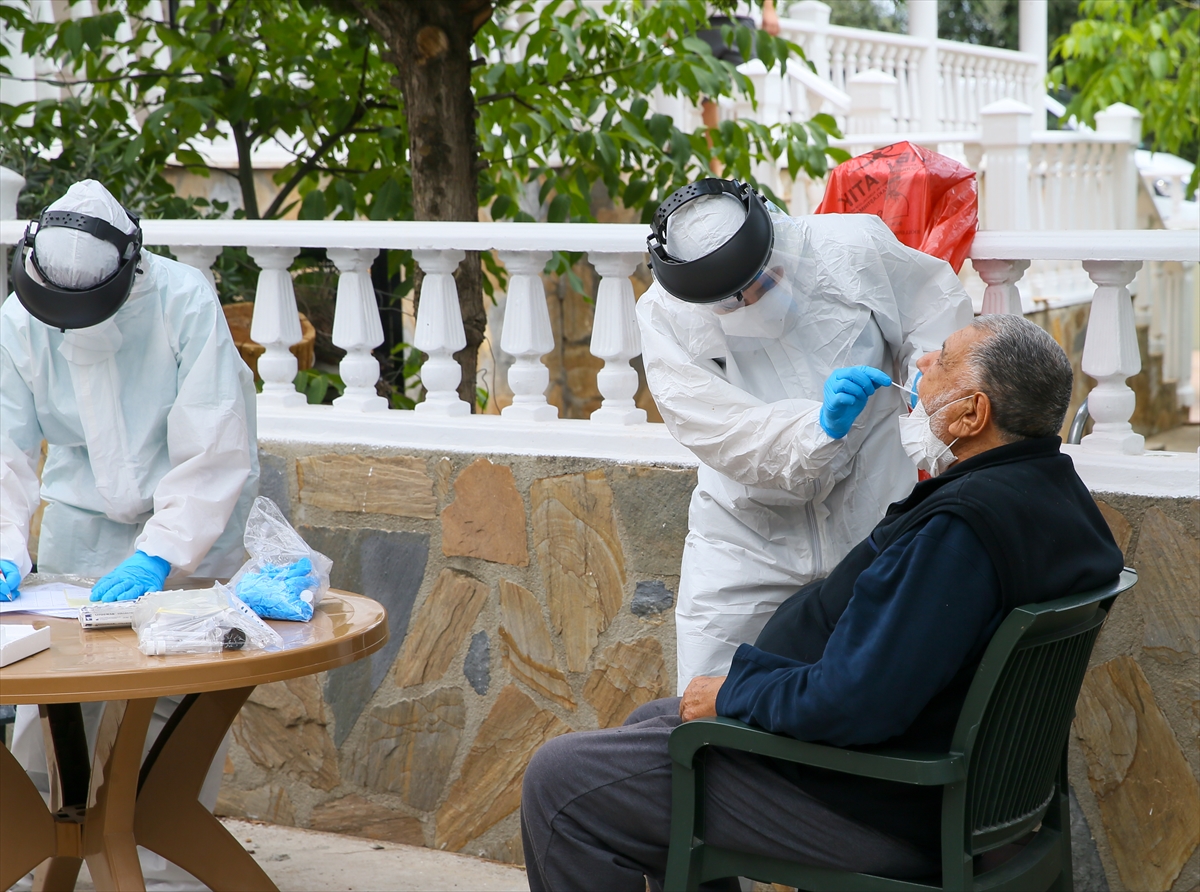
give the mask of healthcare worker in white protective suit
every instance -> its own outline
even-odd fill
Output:
[[[19,598],[20,581],[31,569],[28,541],[31,519],[41,500],[45,500],[37,557],[38,573],[102,577],[93,588],[92,600],[125,600],[162,588],[168,577],[229,577],[244,562],[243,529],[258,486],[255,392],[251,373],[237,353],[214,290],[199,270],[142,250],[140,225],[99,182],[88,180],[76,184],[46,210],[15,252],[12,275],[16,298],[4,301],[0,314],[0,599]],[[42,791],[49,789],[38,709],[19,706],[12,751]],[[185,872],[142,849],[143,869],[152,888],[201,888]],[[215,803],[225,757],[218,752],[200,798],[210,810]],[[147,740],[147,750],[179,699],[160,698]],[[104,704],[82,704],[88,743],[93,746]],[[40,486],[36,472],[42,440],[49,444]]]
[[[902,245],[878,217],[865,215],[788,216],[737,181],[706,179],[678,190],[658,208],[649,245],[655,282],[637,303],[647,382],[668,429],[701,460],[691,501],[676,610],[679,693],[693,677],[726,675],[738,644],[754,641],[778,605],[802,586],[826,574],[916,482],[916,469],[901,445],[898,422],[918,373],[915,362],[972,319],[970,302],[949,264]]]

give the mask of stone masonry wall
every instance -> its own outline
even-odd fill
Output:
[[[523,767],[542,742],[568,731],[616,725],[641,703],[673,693],[675,653],[672,611],[694,469],[636,466],[568,458],[481,457],[408,451],[381,456],[267,445],[261,451],[263,493],[275,499],[308,542],[334,560],[332,585],[376,598],[388,608],[391,639],[382,651],[363,661],[328,673],[258,688],[236,722],[219,813],[478,854],[504,861],[521,861],[517,812]]]
[[[333,585],[373,597],[388,607],[391,641],[370,659],[318,676],[259,687],[237,720],[218,811],[226,814],[521,861],[517,808],[523,768],[540,743],[565,732],[619,724],[636,705],[674,693],[674,601],[694,470],[573,458],[449,455],[409,450],[370,454],[263,444],[263,493],[276,500],[311,544],[334,559]],[[1098,642],[1078,706],[1070,749],[1077,889],[1192,890],[1200,879],[1200,595],[1200,502],[1102,495],[1097,498],[1140,583],[1119,601]]]

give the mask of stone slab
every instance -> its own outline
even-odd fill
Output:
[[[295,825],[294,808],[286,788],[280,785],[271,784],[248,790],[242,790],[223,785],[214,809],[215,815],[270,822],[274,824]]]
[[[583,696],[595,710],[599,727],[608,728],[620,725],[634,709],[664,695],[668,689],[668,680],[661,643],[655,638],[646,636],[638,639],[632,643],[616,642],[601,653],[584,689]]]
[[[576,703],[559,663],[539,602],[526,588],[502,578],[499,582],[501,618],[498,634],[502,642],[504,664],[512,676],[541,694],[572,710],[576,708]]]
[[[613,494],[602,470],[540,479],[531,485],[535,547],[543,577],[552,624],[563,640],[568,671],[584,672],[600,635],[607,628],[620,610],[625,580],[624,553],[616,531],[613,509]]]
[[[260,477],[259,482],[259,494],[271,499],[280,510],[284,517],[291,521],[291,502],[288,477],[289,463],[285,458],[259,450]]]
[[[650,466],[619,465],[611,469],[610,477],[618,520],[630,547],[626,558],[628,570],[633,574],[674,577],[679,575],[682,550],[687,531],[689,502],[696,483],[696,471],[692,469],[674,469]]]
[[[1135,561],[1139,572],[1139,583],[1134,592],[1143,608],[1145,622],[1142,647],[1157,660],[1175,663],[1200,653],[1200,542],[1191,536],[1182,523],[1166,515],[1157,507],[1151,507],[1142,518]]]
[[[1124,555],[1128,556],[1128,549],[1132,536],[1133,528],[1128,519],[1116,509],[1103,500],[1097,500],[1096,504],[1108,525],[1116,543]]]
[[[369,801],[358,794],[351,794],[338,799],[323,803],[312,810],[309,823],[313,830],[337,833],[377,840],[383,840],[415,846],[424,846],[424,835],[420,821],[415,818]]]
[[[308,456],[297,459],[298,498],[301,503],[328,510],[361,513],[389,514],[406,517],[430,519],[436,517],[436,502],[433,490],[433,481],[428,474],[424,459],[401,456],[390,457],[332,453],[324,455]]]
[[[460,649],[487,599],[490,589],[487,584],[462,571],[443,569],[418,613],[396,666],[395,680],[397,687],[408,687],[440,679]]]
[[[297,530],[309,544],[332,559],[331,586],[368,596],[382,603],[388,612],[389,639],[382,649],[368,658],[328,672],[325,676],[325,696],[334,716],[334,741],[339,748],[349,735],[362,710],[392,666],[406,636],[413,606],[423,580],[429,547],[429,535],[421,533],[392,532],[334,527],[300,526]]]
[[[1200,841],[1200,789],[1139,665],[1125,654],[1090,669],[1085,677],[1073,726],[1087,764],[1089,784],[1095,794],[1109,846],[1123,883],[1131,890],[1169,890]]]
[[[630,612],[635,615],[643,617],[661,614],[671,609],[674,604],[674,594],[661,580],[643,580],[636,583],[634,595],[631,601]]]
[[[548,740],[570,731],[569,727],[552,713],[539,707],[533,700],[514,685],[508,685],[502,690],[481,726],[460,771],[436,817],[436,846],[457,852],[518,809],[524,772],[533,753]]]
[[[461,472],[454,484],[455,499],[442,513],[442,547],[444,555],[470,557],[517,566],[528,566],[529,560],[525,505],[509,465],[493,464],[486,458],[478,458]]]
[[[1069,790],[1069,808],[1071,827],[1072,869],[1075,889],[1079,892],[1110,892],[1110,888],[1099,853],[1098,848],[1085,815],[1078,801],[1074,788],[1072,786]]]
[[[337,752],[327,728],[328,718],[319,683],[314,675],[256,687],[232,725],[234,738],[254,763],[266,770],[279,770],[309,786],[326,791],[333,789],[340,781]]]
[[[372,791],[398,793],[405,803],[420,811],[430,811],[437,807],[466,722],[466,712],[462,692],[457,688],[442,688],[417,699],[402,700],[392,705],[372,707],[367,720],[362,752],[354,759],[353,780]]]
[[[481,696],[486,695],[489,689],[491,677],[491,651],[489,635],[486,631],[480,630],[473,635],[464,661],[463,672],[465,677],[475,692]]]

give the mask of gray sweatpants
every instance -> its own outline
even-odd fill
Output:
[[[671,814],[671,762],[667,748],[670,731],[679,724],[679,697],[654,701],[636,710],[621,728],[567,734],[551,740],[536,753],[525,774],[521,810],[522,837],[531,892],[581,890],[644,892],[647,878],[652,889],[660,889],[665,875]],[[716,748],[706,756],[706,839],[714,845],[826,867],[881,874],[901,878],[935,873],[939,866],[913,847],[833,812],[780,775],[768,759]]]

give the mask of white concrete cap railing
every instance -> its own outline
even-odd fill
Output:
[[[284,419],[326,426],[328,437],[341,437],[349,418],[382,436],[389,428],[407,442],[415,418],[427,418],[433,427],[460,416],[453,429],[479,430],[467,440],[498,443],[506,429],[517,441],[531,430],[562,431],[584,424],[596,436],[614,426],[626,430],[646,427],[646,414],[634,405],[638,377],[629,363],[641,350],[631,277],[643,255],[648,228],[638,225],[145,220],[143,224],[146,245],[166,245],[179,257],[209,263],[222,245],[244,245],[260,269],[250,336],[266,348],[257,365],[264,382],[259,413],[276,420],[274,431],[285,431]],[[1082,368],[1099,382],[1088,400],[1096,428],[1084,441],[1085,451],[1137,454],[1143,450],[1142,438],[1129,426],[1136,400],[1125,380],[1140,370],[1134,310],[1128,287],[1143,263],[1195,264],[1200,258],[1200,245],[1192,232],[1178,231],[981,231],[969,254],[986,285],[983,313],[1022,312],[1016,284],[1032,261],[1058,260],[1081,261],[1095,288]],[[541,358],[555,346],[540,275],[552,249],[586,253],[600,276],[590,351],[605,363],[597,378],[603,403],[587,422],[560,420],[545,396],[549,376]],[[516,358],[507,378],[514,397],[501,418],[466,418],[471,408],[457,394],[462,371],[453,356],[466,342],[453,273],[467,250],[496,250],[511,274],[501,349]],[[380,369],[371,352],[383,339],[368,266],[380,248],[411,250],[425,273],[413,344],[428,355],[421,376],[427,394],[415,412],[389,409],[375,391]],[[347,388],[332,407],[309,406],[293,384],[298,365],[289,348],[302,338],[289,266],[303,247],[324,247],[339,272],[333,341],[347,351],[339,369]],[[0,221],[0,244],[13,245],[23,234],[25,221]]]

